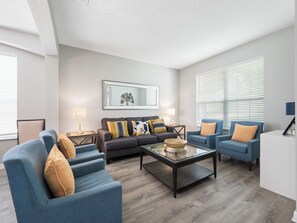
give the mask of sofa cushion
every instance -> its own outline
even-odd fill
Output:
[[[59,133],[58,141],[58,145],[61,152],[62,152],[66,159],[73,158],[77,157],[76,156],[76,150],[73,143],[71,141],[66,135],[60,134]]]
[[[146,121],[151,120],[159,119],[159,116],[148,116],[146,117],[142,117],[142,121]]]
[[[252,126],[248,126],[237,124],[235,124],[235,129],[232,138],[232,140],[241,142],[245,143],[253,139],[254,139],[255,135],[257,131],[258,127],[257,125]]]
[[[44,173],[44,177],[46,181],[48,186],[54,197],[62,197],[64,196],[73,194],[75,189],[74,175],[68,162],[56,145],[54,145],[48,156],[45,164]]]
[[[177,138],[177,134],[172,132],[166,132],[164,133],[154,133],[153,135],[157,137],[158,142],[163,142],[165,139],[170,138]]]
[[[113,122],[114,121],[125,121],[125,118],[121,117],[122,118],[103,118],[101,121],[102,128],[107,131],[108,131],[107,121],[108,122],[109,121]]]
[[[225,149],[231,150],[243,153],[246,153],[247,151],[247,143],[237,142],[239,141],[228,140],[224,140],[226,141],[222,141],[219,143],[219,147],[221,147]]]
[[[147,122],[137,121],[132,121],[133,129],[133,135],[139,136],[140,135],[150,135],[149,126]]]
[[[206,138],[205,136],[197,135],[189,135],[187,140],[190,142],[191,141],[200,143],[205,144],[206,144]]]
[[[167,132],[167,130],[165,126],[164,121],[163,119],[158,119],[150,121],[152,122],[153,130],[154,133],[162,133]]]
[[[132,121],[142,121],[142,117],[127,117],[126,120],[128,123],[128,129],[129,135],[133,134],[133,126]]]
[[[113,139],[114,140],[104,142],[105,148],[107,150],[115,150],[128,148],[137,146],[137,139],[133,137],[125,137],[127,138],[123,138]]]
[[[157,143],[157,141],[158,141],[156,136],[152,135],[141,135],[139,136],[134,136],[134,138],[136,138],[139,146],[144,145],[150,144]]]
[[[86,175],[79,177],[75,179],[75,193],[87,190],[98,186],[103,185],[108,183],[113,182],[113,180],[112,178],[104,168],[103,170],[99,171]]]
[[[127,121],[120,121],[112,122],[108,121],[107,123],[108,127],[108,131],[111,132],[112,136],[112,140],[113,139],[124,137],[129,137],[128,129],[127,125]]]

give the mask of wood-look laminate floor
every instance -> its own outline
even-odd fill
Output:
[[[210,223],[274,223],[283,223],[290,222],[295,208],[295,201],[289,199],[259,187],[259,167],[255,165],[253,171],[249,171],[246,163],[222,157],[222,161],[218,163],[218,174],[217,179],[210,177],[198,184],[183,191],[177,195],[177,198],[173,198],[171,190],[145,170],[139,170],[139,157],[131,157],[131,158],[116,160],[106,167],[115,180],[121,180],[123,187],[123,223],[135,222],[139,223],[154,222],[178,222],[185,223],[189,222]],[[16,222],[16,219],[5,171],[0,169],[0,222],[7,223],[11,223]],[[206,167],[212,168],[212,161],[210,159],[198,163]],[[144,162],[148,162],[153,160],[150,156],[144,156]]]

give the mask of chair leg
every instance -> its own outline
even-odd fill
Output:
[[[222,154],[218,153],[218,160],[221,161],[221,155]]]
[[[111,163],[111,159],[106,159],[106,164],[110,164]]]
[[[257,158],[256,163],[258,166],[259,164],[259,158]]]
[[[252,162],[250,161],[248,162],[249,166],[249,171],[253,170],[252,169]]]

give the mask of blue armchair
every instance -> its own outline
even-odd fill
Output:
[[[215,134],[205,136],[201,136],[200,133],[202,131],[188,131],[187,134],[187,140],[189,144],[196,146],[202,146],[207,147],[211,149],[215,149],[215,140],[216,136],[221,135],[223,131],[223,122],[222,120],[210,119],[202,119],[202,122],[207,123],[216,123],[216,129]]]
[[[231,121],[231,125],[229,135],[218,136],[216,139],[216,149],[218,153],[219,162],[221,159],[221,154],[233,157],[233,158],[245,161],[247,161],[249,165],[249,169],[251,172],[252,166],[252,162],[256,160],[258,164],[260,153],[260,134],[263,133],[264,126],[264,122],[244,121]],[[248,141],[250,142],[245,143],[231,140],[232,136],[234,132],[235,124],[237,124],[249,126],[253,126],[257,125],[258,127],[257,131],[253,140]]]
[[[120,182],[114,181],[104,168],[104,159],[99,159],[79,164],[72,166],[75,179],[75,193],[64,197],[54,198],[48,188],[43,176],[45,163],[48,155],[44,144],[39,140],[32,140],[11,149],[4,155],[3,160],[5,167],[15,208],[17,219],[19,223],[53,223],[51,222],[60,223],[103,222],[122,222],[122,187]]]
[[[97,159],[102,158],[104,159],[105,155],[104,153],[99,153],[99,152],[96,148],[96,144],[87,144],[89,145],[85,145],[76,147],[76,158],[74,158],[68,159],[69,164],[72,165],[85,162],[88,161]],[[49,153],[52,148],[56,143],[57,145],[57,134],[55,130],[53,129],[48,129],[50,130],[46,130],[42,131],[39,135],[40,139],[44,144],[48,153]]]

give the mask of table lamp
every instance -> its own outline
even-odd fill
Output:
[[[290,129],[293,124],[295,124],[295,102],[287,102],[286,105],[286,115],[294,115],[294,117],[283,133],[283,135],[286,135],[288,130]]]
[[[174,116],[175,114],[175,108],[168,108],[166,114],[167,112],[167,116]],[[171,117],[170,119],[170,124],[168,125],[173,125],[173,121]]]
[[[76,119],[78,121],[79,125],[79,132],[78,130],[77,134],[83,134],[83,131],[81,129],[81,120],[85,118],[86,118],[86,108],[73,108],[73,119]]]

